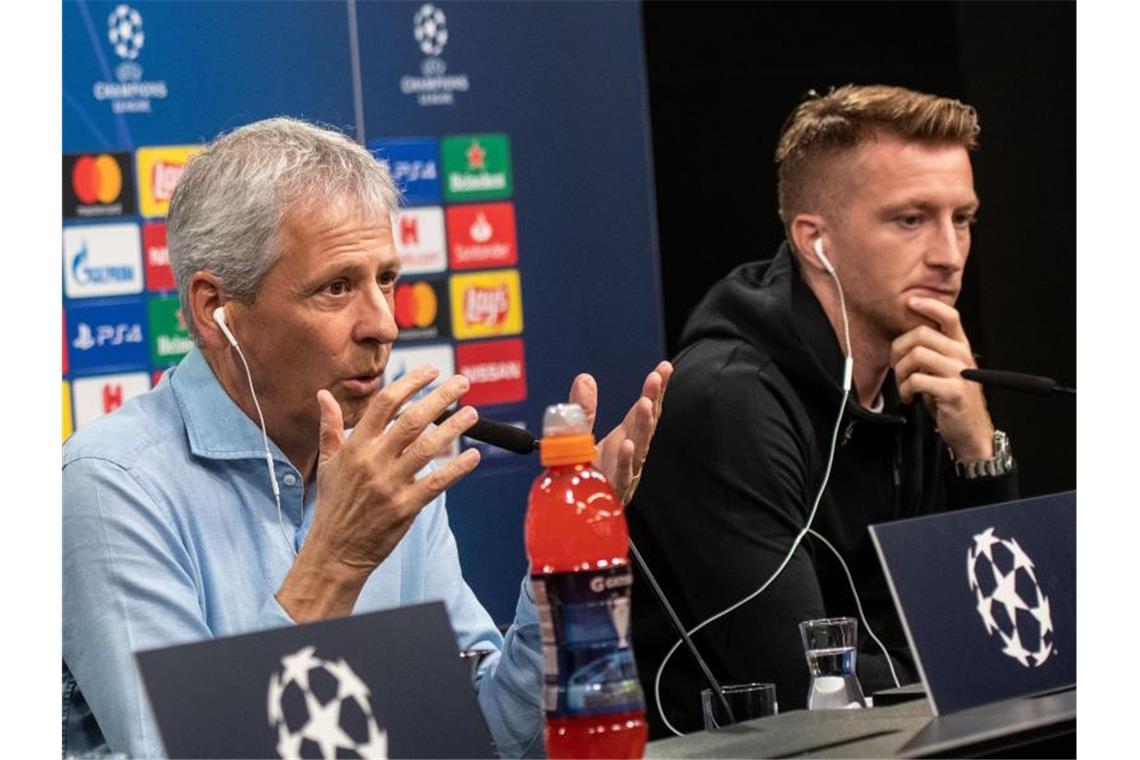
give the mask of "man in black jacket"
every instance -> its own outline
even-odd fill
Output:
[[[849,568],[866,617],[859,624],[858,674],[866,692],[894,685],[890,665],[902,684],[919,680],[867,530],[868,524],[1016,498],[1016,477],[1007,437],[991,423],[980,387],[960,378],[960,369],[976,366],[955,306],[970,245],[970,228],[978,207],[968,152],[974,148],[979,130],[975,110],[956,101],[885,86],[846,87],[806,100],[788,117],[778,147],[780,213],[788,236],[772,260],[742,265],[713,287],[691,316],[683,333],[667,405],[629,517],[632,536],[688,629],[755,592],[789,559],[774,581],[759,596],[702,629],[694,639],[721,683],[774,681],[784,710],[804,707],[809,679],[796,624],[811,618],[861,615],[837,552]],[[654,738],[666,735],[655,697],[658,669],[677,639],[656,602],[643,590],[634,606],[635,647]],[[684,733],[702,727],[699,691],[706,686],[689,653],[678,650],[660,676],[660,702],[671,725]],[[835,437],[835,452],[826,489],[814,510]],[[854,361],[850,394],[844,394],[845,357]],[[868,627],[884,642],[881,648],[868,636]]]

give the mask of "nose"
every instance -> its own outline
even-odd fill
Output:
[[[398,335],[398,327],[394,318],[394,291],[385,292],[377,283],[361,291],[356,318],[353,337],[358,342],[374,341],[384,344],[389,344],[395,341]]]
[[[933,233],[933,238],[927,248],[926,263],[931,267],[955,273],[963,268],[970,249],[970,227],[956,224],[952,216],[940,221]]]

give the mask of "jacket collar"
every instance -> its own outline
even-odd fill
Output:
[[[192,453],[201,457],[213,459],[226,459],[265,458],[265,444],[260,426],[243,412],[224,390],[198,347],[194,346],[171,375],[171,386],[185,424]],[[287,458],[271,439],[268,445],[275,460],[288,464]]]

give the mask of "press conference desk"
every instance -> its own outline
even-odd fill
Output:
[[[798,710],[745,723],[716,732],[704,732],[651,742],[646,747],[645,758],[774,758],[806,755],[814,757],[977,757],[1000,753],[1008,756],[1024,752],[1026,756],[1075,755],[1076,713],[1076,688],[1052,694],[997,703],[934,719],[925,698],[864,710],[840,711],[814,711]]]

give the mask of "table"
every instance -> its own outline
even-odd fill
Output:
[[[776,758],[809,755],[813,757],[901,757],[982,756],[1019,750],[1028,756],[1075,755],[1076,713],[1076,688],[1046,694],[1004,701],[935,718],[925,698],[864,710],[814,711],[799,710],[743,723],[715,732],[704,732],[650,742],[646,747],[645,758],[711,758],[754,757]]]

